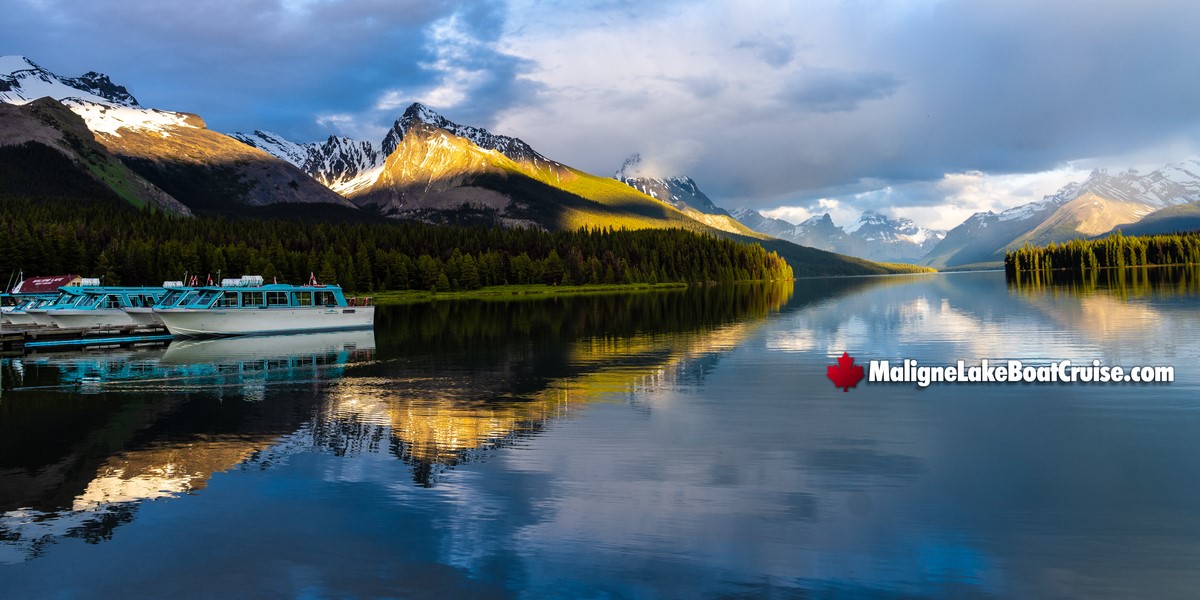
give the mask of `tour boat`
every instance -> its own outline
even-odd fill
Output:
[[[29,324],[52,327],[56,325],[47,313],[51,310],[73,307],[86,299],[87,295],[81,291],[81,286],[67,286],[59,288],[59,293],[53,300],[43,300],[24,309]]]
[[[239,279],[223,279],[220,286],[202,286],[188,292],[189,296],[172,308],[155,307],[153,311],[173,335],[183,337],[204,336],[260,335],[276,333],[312,332],[346,329],[372,328],[374,324],[374,308],[368,300],[347,299],[339,285],[317,285],[313,279],[308,285],[264,284],[261,276],[245,276]]]
[[[70,305],[47,307],[43,314],[54,324],[62,328],[86,328],[131,325],[137,324],[133,317],[123,309],[130,307],[146,307],[154,305],[168,290],[161,287],[78,286],[72,293],[80,293],[83,297]]]
[[[33,324],[32,319],[26,314],[25,310],[53,300],[58,296],[55,294],[0,294],[0,323],[7,324]]]

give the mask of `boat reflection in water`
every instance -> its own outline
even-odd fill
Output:
[[[172,341],[168,347],[64,353],[6,360],[4,367],[5,402],[0,405],[0,455],[18,456],[17,449],[34,464],[15,465],[0,461],[0,563],[21,562],[37,556],[44,545],[60,538],[80,538],[93,543],[110,538],[115,527],[130,521],[143,501],[174,497],[204,489],[213,474],[234,469],[295,430],[313,409],[312,394],[277,394],[268,399],[268,387],[325,382],[342,376],[347,366],[374,358],[375,342],[373,331],[345,331],[313,334]],[[93,396],[80,403],[80,393]]]

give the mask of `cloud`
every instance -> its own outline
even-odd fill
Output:
[[[829,69],[814,69],[804,71],[788,83],[782,92],[781,98],[785,103],[821,113],[851,111],[856,110],[863,101],[876,100],[888,97],[899,87],[900,81],[890,74],[878,72],[852,72]]]
[[[795,40],[789,37],[781,36],[769,39],[757,37],[739,42],[734,48],[749,50],[757,57],[772,67],[779,68],[784,66],[791,62],[795,53]]]

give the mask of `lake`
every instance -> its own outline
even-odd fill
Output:
[[[800,597],[1194,597],[1200,573],[1200,271],[1143,269],[1107,273],[1080,283],[1041,280],[1016,286],[996,272],[818,280],[520,302],[468,301],[379,308],[375,332],[176,342],[168,346],[5,357],[0,402],[0,598],[252,597],[603,598]],[[914,359],[928,366],[980,359],[1175,366],[1174,382],[1150,384],[932,384],[862,382],[844,392],[825,376],[844,351],[858,361]]]

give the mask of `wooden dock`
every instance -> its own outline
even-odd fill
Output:
[[[0,351],[7,353],[20,353],[47,350],[61,350],[91,347],[125,347],[169,341],[173,337],[163,326],[131,325],[65,329],[47,326],[15,325],[4,325],[0,331]]]

